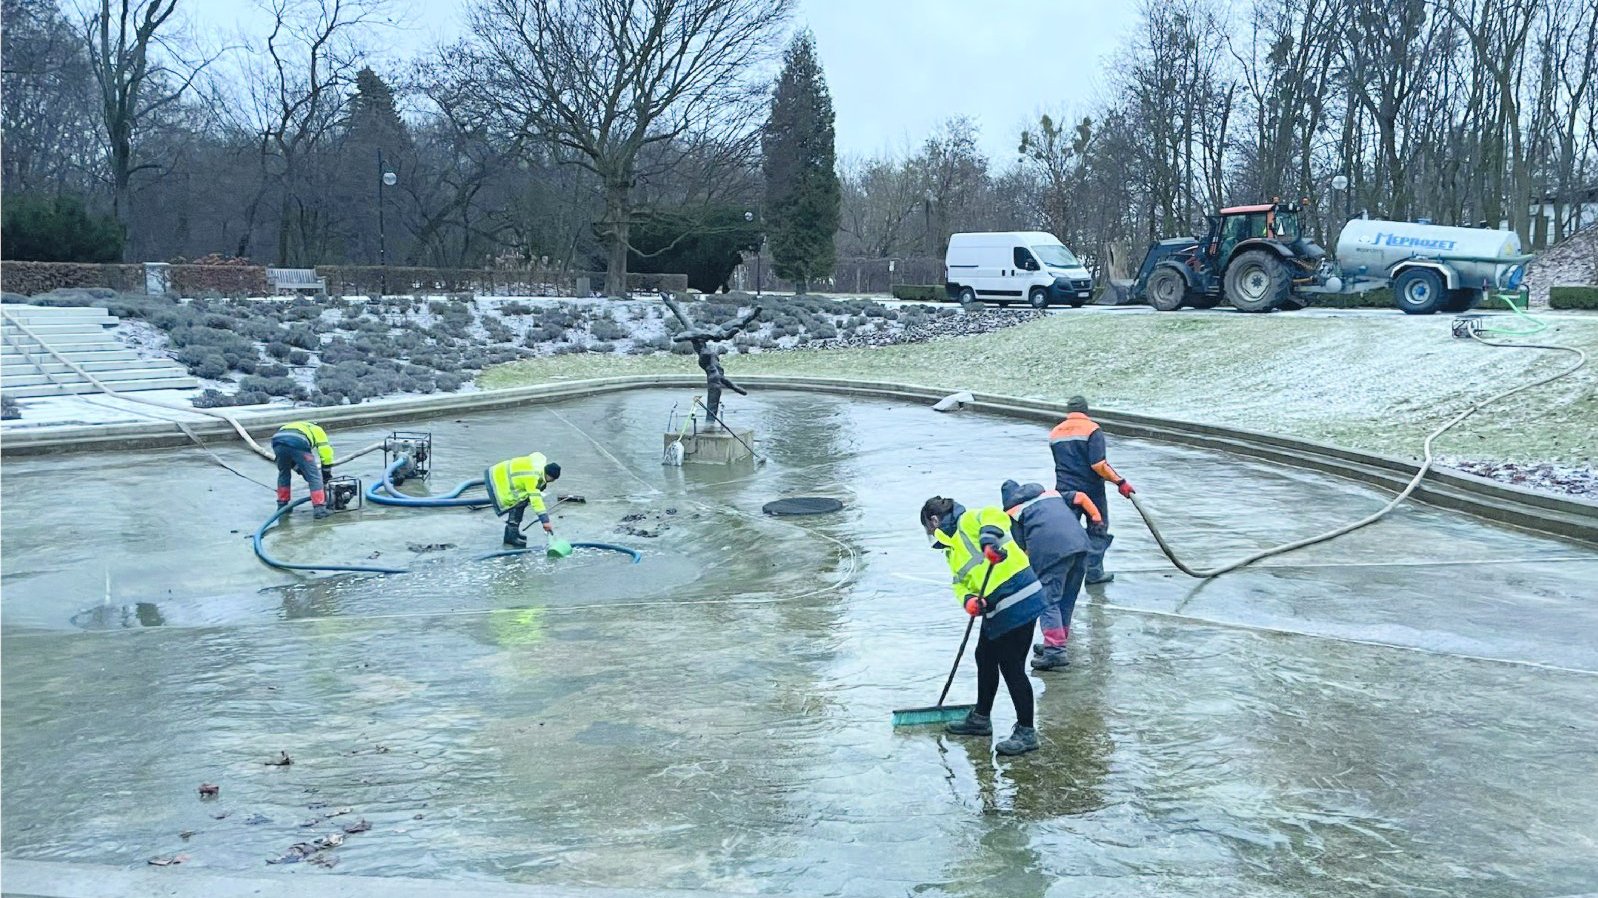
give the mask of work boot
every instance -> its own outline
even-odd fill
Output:
[[[1018,755],[1037,750],[1039,746],[1036,728],[1023,726],[1018,723],[1014,726],[1010,737],[998,743],[995,747],[995,751],[1000,755],[1011,756]]]
[[[324,505],[319,505],[314,507],[313,519],[319,520],[327,518],[331,513]]]
[[[991,717],[977,713],[973,710],[962,720],[950,722],[946,726],[946,732],[953,735],[968,736],[992,736]]]
[[[513,524],[507,524],[505,529],[504,538],[504,544],[514,548],[526,548],[527,542],[517,526]]]
[[[1032,652],[1033,656],[1039,656],[1043,655],[1047,648],[1046,644],[1042,642],[1037,642],[1032,647]]]
[[[1060,669],[1069,666],[1069,662],[1066,650],[1063,646],[1047,648],[1030,661],[1031,669],[1042,671]]]
[[[1086,584],[1091,585],[1096,585],[1111,582],[1115,579],[1115,574],[1110,572],[1101,572],[1097,574],[1089,574],[1085,580]]]

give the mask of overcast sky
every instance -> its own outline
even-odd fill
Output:
[[[941,120],[968,114],[982,126],[982,147],[997,167],[1015,157],[1019,128],[1044,110],[1074,117],[1087,111],[1104,89],[1101,66],[1122,44],[1135,25],[1137,4],[1123,0],[800,0],[793,25],[814,31],[837,113],[837,149],[841,156],[860,156],[917,146]],[[389,56],[395,63],[463,33],[468,0],[401,0],[401,26],[384,31]],[[258,35],[264,22],[245,0],[190,0],[195,28],[222,40],[244,27]]]

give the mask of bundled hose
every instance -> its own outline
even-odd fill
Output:
[[[485,507],[492,504],[492,500],[486,496],[480,497],[461,497],[467,490],[484,485],[484,480],[480,478],[464,481],[456,486],[451,492],[439,496],[421,497],[408,496],[398,492],[392,478],[397,471],[411,464],[409,456],[401,455],[386,468],[381,479],[367,488],[364,499],[379,505],[419,508],[470,507]]]
[[[1577,356],[1574,364],[1555,373],[1497,393],[1470,406],[1430,433],[1423,442],[1423,460],[1419,468],[1401,492],[1375,513],[1327,532],[1263,550],[1214,568],[1196,569],[1185,563],[1174,553],[1153,519],[1134,493],[1129,497],[1163,553],[1183,573],[1196,578],[1210,579],[1265,559],[1331,540],[1369,525],[1385,517],[1413,493],[1434,465],[1433,444],[1437,439],[1483,408],[1526,390],[1547,384],[1572,374],[1586,365],[1587,355],[1582,349],[1554,344],[1516,343],[1487,340],[1473,332],[1469,336],[1485,345],[1501,348],[1536,349],[1569,353]]]
[[[631,563],[637,564],[642,562],[642,554],[638,551],[629,547],[614,544],[595,542],[573,542],[569,544],[572,548],[584,548],[615,552],[628,555],[631,559]],[[472,560],[479,561],[533,553],[540,550],[529,548],[517,548],[496,551],[474,556]]]
[[[393,574],[409,573],[409,569],[358,565],[346,565],[330,563],[294,563],[278,560],[267,552],[264,545],[264,535],[293,509],[309,501],[309,497],[302,497],[281,507],[256,530],[252,538],[254,552],[261,561],[270,567],[287,571],[345,572]]]
[[[222,411],[149,399],[121,392],[107,384],[51,347],[29,328],[8,312],[0,311],[6,322],[16,327],[31,339],[42,349],[105,394],[123,400],[159,408],[204,415],[226,421],[252,450],[266,460],[275,460],[274,453],[255,440],[236,418]],[[331,464],[340,465],[383,448],[384,442],[379,441],[335,460]],[[179,422],[178,428],[204,449],[205,446],[191,430]]]

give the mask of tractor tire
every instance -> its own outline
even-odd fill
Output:
[[[1043,310],[1047,309],[1050,304],[1049,292],[1044,287],[1033,287],[1028,294],[1028,302],[1034,309]]]
[[[1412,268],[1400,274],[1393,282],[1393,293],[1397,307],[1407,314],[1432,314],[1442,308],[1447,300],[1447,293],[1443,279],[1436,271],[1424,268]]]
[[[1274,253],[1263,250],[1249,250],[1238,255],[1228,267],[1224,279],[1225,295],[1233,307],[1243,312],[1269,312],[1281,307],[1292,298],[1292,275],[1286,263]]]
[[[1184,302],[1187,290],[1186,280],[1181,273],[1165,266],[1154,270],[1149,276],[1145,289],[1148,304],[1158,311],[1167,312],[1178,310]]]
[[[1221,294],[1217,294],[1197,293],[1199,294],[1191,294],[1188,298],[1189,305],[1197,309],[1212,309],[1219,305],[1223,298]]]

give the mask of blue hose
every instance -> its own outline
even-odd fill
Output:
[[[409,573],[408,569],[402,569],[376,566],[342,565],[327,563],[314,563],[304,564],[283,562],[268,554],[263,545],[265,533],[280,521],[282,517],[297,507],[309,501],[308,497],[302,497],[279,509],[256,530],[252,540],[255,553],[264,564],[277,569],[291,571],[317,571],[398,574]]]
[[[633,548],[613,544],[594,542],[573,542],[569,544],[574,548],[585,548],[609,551],[630,555],[633,565],[642,562],[642,554]],[[531,548],[518,548],[497,551],[475,556],[473,560],[484,560],[533,553],[542,550]]]
[[[392,479],[394,473],[402,467],[410,464],[410,458],[403,455],[393,461],[384,472],[381,480],[372,484],[365,493],[366,500],[379,505],[424,508],[457,507],[484,507],[493,503],[488,497],[462,498],[461,493],[484,484],[484,480],[480,478],[462,482],[446,495],[427,497],[412,497],[399,493]]]

